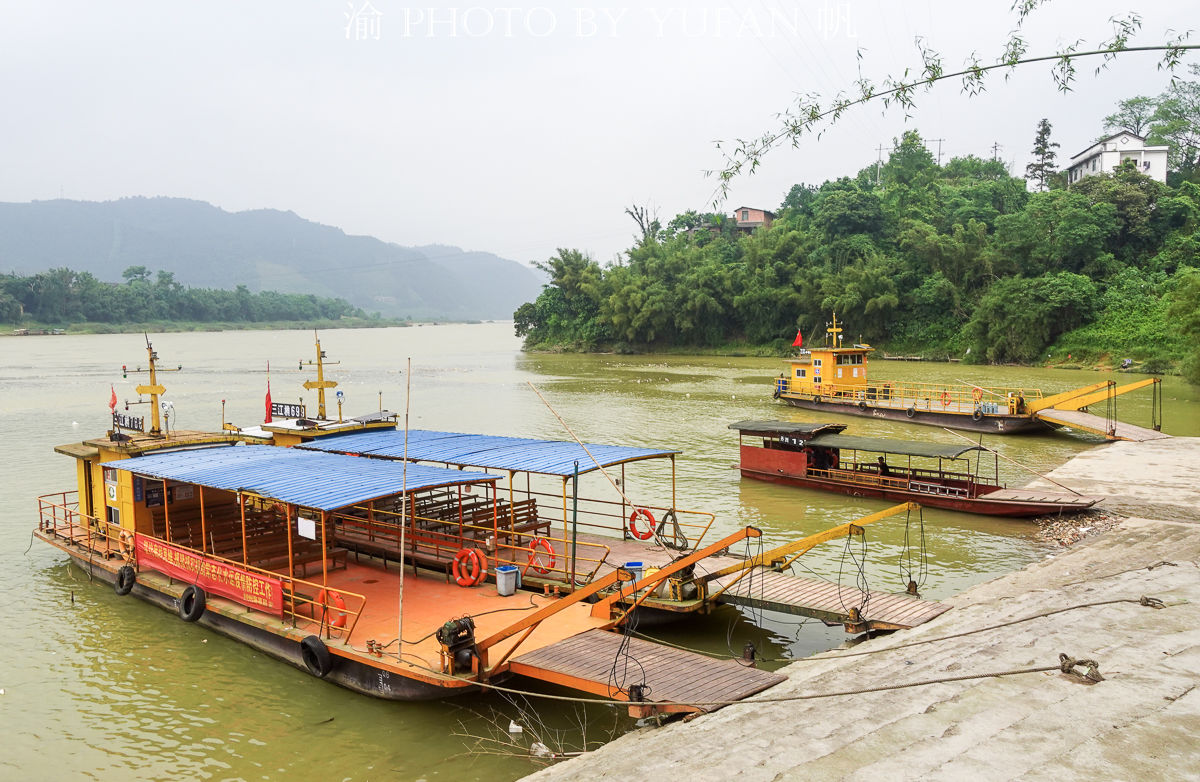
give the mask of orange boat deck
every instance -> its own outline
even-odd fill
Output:
[[[499,596],[494,582],[465,588],[446,580],[441,572],[420,571],[415,575],[410,567],[405,567],[402,615],[405,659],[435,670],[441,670],[440,645],[433,634],[448,621],[469,615],[474,619],[476,639],[485,638],[519,621],[524,616],[555,601],[554,597],[519,591],[511,596]],[[356,625],[349,646],[356,651],[365,651],[367,638],[386,645],[385,655],[395,655],[401,615],[399,568],[388,569],[350,562],[346,569],[328,573],[329,590],[355,592],[366,597],[366,603]],[[589,604],[579,603],[567,607],[540,624],[520,645],[521,652],[533,651],[606,624],[604,620],[591,617]],[[516,643],[520,636],[497,643],[491,653],[492,660],[500,660]],[[345,649],[344,630],[333,628],[330,650]],[[300,621],[296,627],[316,633],[320,630],[320,621]],[[347,628],[351,626],[354,617],[348,617]]]

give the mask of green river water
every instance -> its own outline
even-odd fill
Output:
[[[0,664],[0,777],[11,779],[475,780],[513,780],[539,767],[527,758],[470,751],[477,737],[504,736],[510,718],[531,725],[529,713],[497,695],[430,703],[386,703],[340,689],[140,601],[117,597],[110,586],[92,583],[57,550],[31,540],[39,494],[76,488],[73,460],[53,453],[53,446],[99,436],[107,427],[110,383],[121,399],[135,399],[139,376],[121,377],[120,365],[146,366],[143,342],[139,335],[13,337],[0,340],[0,419],[3,423],[3,490],[0,494],[0,616],[4,649]],[[569,435],[526,383],[534,383],[580,437],[593,442],[678,448],[678,505],[716,513],[714,534],[723,535],[750,523],[762,529],[767,544],[790,540],[883,508],[886,504],[741,480],[736,469],[737,437],[726,424],[747,418],[823,421],[817,413],[785,407],[771,400],[771,380],[782,368],[777,359],[743,358],[523,354],[509,323],[325,332],[321,338],[346,397],[347,415],[378,409],[404,411],[405,361],[412,357],[411,427],[569,440]],[[161,376],[181,429],[218,429],[223,398],[228,420],[249,426],[260,421],[269,360],[274,402],[292,401],[302,394],[298,360],[313,357],[310,331],[152,334],[164,366],[183,365],[183,372]],[[1035,541],[1033,524],[929,510],[924,512],[928,574],[922,594],[936,600],[1055,553],[1053,547]],[[801,657],[843,642],[843,630],[780,615],[750,616],[725,607],[712,615],[656,633],[675,642],[727,655],[752,640],[768,658]],[[873,378],[975,383],[1065,390],[1106,377],[1094,372],[877,361]],[[564,734],[541,736],[547,744],[594,742],[634,725],[617,710],[532,701],[538,721]],[[1099,441],[1062,432],[984,440],[1034,470],[1050,470]],[[869,528],[867,577],[871,588],[899,591],[905,528],[903,517]],[[1200,436],[1200,393],[1175,378],[1164,379],[1164,432]],[[853,585],[856,572],[842,543],[829,543],[803,557],[804,569]],[[842,418],[856,434],[955,441],[941,429],[861,418]],[[670,502],[669,472],[630,470],[627,489],[638,500],[660,505]],[[1149,424],[1149,391],[1120,398],[1118,416],[1135,424]],[[1030,476],[1002,462],[1002,479],[1019,486]],[[526,748],[534,738],[530,729],[515,741]]]

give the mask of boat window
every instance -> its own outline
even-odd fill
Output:
[[[795,370],[795,376],[798,378],[804,378],[806,375],[806,371],[800,367]]]

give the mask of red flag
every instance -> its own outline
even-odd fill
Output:
[[[272,404],[270,388],[268,378],[265,400],[265,414],[264,423],[272,423]]]
[[[117,396],[115,393],[115,388],[110,383],[111,395],[109,403],[110,411],[115,415],[115,411],[118,401]]]
[[[802,331],[799,329],[792,346],[802,347],[803,341],[802,335]]]

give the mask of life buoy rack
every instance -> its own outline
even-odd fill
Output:
[[[136,539],[134,533],[128,530],[122,530],[118,538],[118,542],[119,548],[122,554],[128,557],[134,556],[136,548]]]
[[[178,601],[178,612],[181,619],[186,622],[196,622],[203,614],[206,607],[206,596],[203,589],[194,585],[190,585],[185,588]]]
[[[345,627],[348,616],[345,601],[338,592],[322,590],[317,594],[317,602],[321,607],[323,613],[327,616],[331,615],[327,623],[332,627],[339,628]]]
[[[647,540],[652,537],[654,532],[656,521],[651,511],[645,508],[637,508],[631,513],[628,523],[628,528],[631,535],[638,540]],[[648,524],[647,528],[643,531],[638,528],[637,521],[639,517],[647,520]]]
[[[975,402],[980,402],[982,398],[983,394],[983,390],[979,387],[974,387],[972,394]]]
[[[941,398],[941,402],[944,407],[949,407],[951,403],[951,396],[949,391],[943,391]]]
[[[463,548],[455,555],[452,566],[453,575],[456,583],[462,587],[470,587],[478,585],[485,580],[487,573],[487,559],[477,548]]]
[[[114,587],[117,594],[123,596],[130,593],[136,581],[136,572],[133,567],[124,564],[117,572],[116,580]]]
[[[555,550],[549,541],[542,537],[534,537],[529,547],[529,558],[526,570],[532,569],[536,573],[543,575],[549,574],[555,567],[557,563]],[[544,552],[546,558],[545,567],[541,563],[540,558]]]

